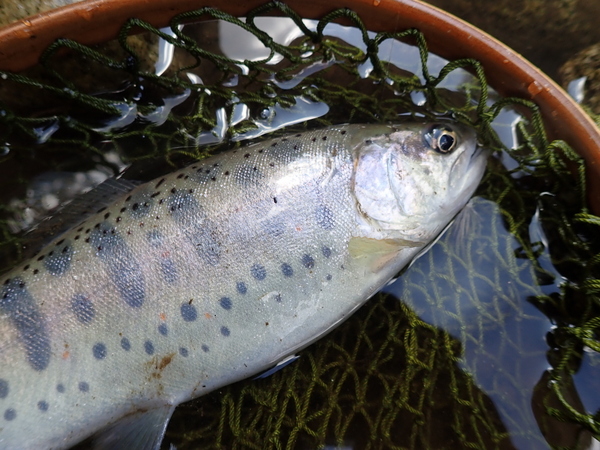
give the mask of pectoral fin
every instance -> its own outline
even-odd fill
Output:
[[[97,450],[158,450],[160,446],[169,420],[176,406],[166,405],[162,407],[138,412],[126,416],[98,433],[91,438],[90,448]]]
[[[372,272],[376,273],[398,254],[402,249],[409,248],[416,248],[424,245],[419,242],[397,239],[377,239],[361,237],[352,237],[349,243],[349,253],[354,258],[364,258],[369,260],[368,263]]]

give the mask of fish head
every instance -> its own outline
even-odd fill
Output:
[[[363,137],[355,147],[355,170],[353,182],[353,189],[362,223],[363,232],[374,237],[400,239],[404,241],[414,242],[416,246],[429,242],[437,236],[466,204],[479,184],[485,170],[488,152],[477,145],[476,133],[474,129],[455,123],[440,122],[396,125],[388,127],[388,131],[367,139]]]

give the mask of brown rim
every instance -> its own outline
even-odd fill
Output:
[[[594,123],[562,89],[521,56],[480,30],[445,12],[416,0],[300,0],[287,0],[286,3],[303,17],[318,18],[336,8],[347,7],[357,12],[367,27],[375,31],[391,31],[415,27],[423,32],[432,51],[448,59],[475,58],[481,62],[491,86],[503,95],[530,99],[539,104],[550,138],[566,140],[587,162],[590,200],[595,213],[600,213],[600,133]],[[213,6],[233,15],[242,16],[258,6],[264,4],[266,0],[214,0],[210,2],[203,0],[88,0],[24,19],[0,30],[0,70],[18,71],[35,64],[42,51],[57,38],[64,37],[86,44],[98,43],[116,37],[119,30],[128,18],[137,17],[159,27],[166,26],[173,15],[205,6]]]

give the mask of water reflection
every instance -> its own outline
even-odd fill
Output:
[[[476,197],[457,219],[456,223],[427,254],[418,260],[394,283],[383,290],[405,302],[425,321],[445,330],[461,343],[463,350],[459,365],[474,378],[475,382],[492,400],[516,447],[521,449],[546,448],[543,437],[537,425],[530,406],[532,393],[541,375],[547,368],[545,334],[553,327],[548,318],[527,300],[542,293],[536,282],[536,267],[529,259],[516,259],[515,252],[521,244],[504,228],[499,207],[493,202]],[[557,290],[558,286],[553,284],[552,289]]]

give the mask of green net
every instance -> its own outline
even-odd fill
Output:
[[[598,378],[600,265],[599,218],[590,214],[585,204],[585,174],[582,160],[562,141],[548,142],[536,104],[520,98],[500,98],[488,88],[480,63],[470,59],[444,62],[428,52],[424,36],[414,28],[391,33],[369,33],[352,10],[337,10],[317,21],[305,21],[282,3],[269,3],[240,20],[210,7],[176,16],[168,29],[159,30],[137,19],[129,20],[117,41],[90,48],[69,40],[59,40],[44,52],[40,65],[22,74],[0,73],[0,189],[0,227],[5,270],[24,256],[22,232],[46,213],[37,191],[48,175],[72,186],[75,174],[84,174],[85,183],[118,174],[126,164],[136,163],[125,176],[146,179],[221,150],[257,139],[266,132],[281,133],[345,122],[396,122],[403,119],[449,117],[477,127],[482,143],[497,150],[475,200],[450,233],[402,275],[398,282],[376,297],[334,332],[301,353],[299,360],[266,379],[237,383],[177,408],[162,448],[272,448],[448,449],[465,448],[579,448],[600,437]],[[224,41],[233,28],[238,44],[251,38],[262,49],[252,57],[224,50]],[[295,30],[291,39],[275,39],[262,18],[275,10],[286,19],[273,19]],[[515,145],[507,145],[502,117],[513,117],[509,130]],[[408,64],[398,64],[396,52],[406,52]],[[68,192],[53,201],[60,203],[76,194]],[[183,25],[201,19],[214,19],[195,26]],[[171,62],[160,65],[165,54]]]

